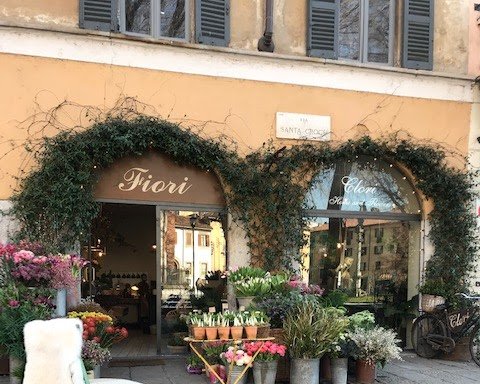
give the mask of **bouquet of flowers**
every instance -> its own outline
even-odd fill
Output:
[[[51,286],[56,289],[66,288],[69,289],[74,289],[78,285],[80,277],[80,270],[89,262],[76,255],[56,255],[51,257],[52,271]]]
[[[227,350],[220,355],[221,359],[225,361],[227,365],[232,363],[237,366],[243,366],[248,365],[252,362],[252,357],[241,347],[230,346]]]
[[[92,340],[100,344],[101,347],[108,349],[115,343],[120,341],[128,337],[128,332],[125,328],[114,326],[112,318],[108,315],[98,312],[68,312],[68,318],[78,318],[82,320],[83,324],[83,340]]]
[[[85,340],[82,346],[82,351],[81,356],[85,366],[86,371],[93,370],[95,366],[100,365],[110,360],[111,356],[110,351],[106,348],[101,347],[99,343],[92,340]]]
[[[285,356],[286,352],[286,346],[281,344],[274,343],[270,341],[266,341],[265,343],[259,341],[255,342],[248,342],[244,344],[244,348],[249,356],[253,356],[259,351],[257,356],[256,361],[272,361],[277,360],[281,357]]]

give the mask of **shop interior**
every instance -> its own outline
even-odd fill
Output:
[[[83,272],[82,296],[92,298],[116,318],[118,323],[129,329],[129,338],[114,346],[112,353],[114,357],[148,356],[182,353],[182,348],[171,348],[183,346],[182,340],[188,330],[183,316],[193,309],[206,310],[214,305],[221,311],[222,301],[226,301],[225,281],[221,273],[226,267],[225,215],[221,212],[162,210],[154,205],[102,203],[101,211],[92,225],[90,245],[83,246],[83,255],[92,262]],[[160,330],[156,318],[160,317]],[[158,294],[162,300],[157,300]]]

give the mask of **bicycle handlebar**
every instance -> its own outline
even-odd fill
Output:
[[[461,296],[466,299],[471,300],[480,300],[480,296],[470,296],[464,293],[456,293],[455,296]]]

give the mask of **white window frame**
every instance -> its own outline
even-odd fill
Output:
[[[358,60],[341,57],[337,57],[340,60],[351,62],[358,62],[371,64],[385,66],[393,66],[394,48],[395,38],[394,40],[395,26],[395,16],[396,0],[387,0],[390,2],[389,17],[389,33],[388,62],[383,63],[372,61],[368,61],[368,37],[369,7],[369,0],[359,0],[360,6],[360,14],[359,18],[360,22],[359,31],[360,37],[359,56]],[[342,17],[341,12],[338,18]]]
[[[150,15],[150,34],[144,34],[128,31],[126,31],[126,0],[119,0],[119,24],[120,32],[126,35],[138,37],[150,37],[158,39],[173,41],[183,41],[181,42],[189,41],[190,31],[190,1],[185,0],[185,37],[183,38],[170,37],[161,35],[161,0],[151,0]]]

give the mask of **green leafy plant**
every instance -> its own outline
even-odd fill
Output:
[[[8,354],[21,360],[25,360],[25,354],[23,333],[23,329],[26,323],[35,320],[46,320],[51,318],[54,311],[54,307],[52,303],[53,293],[51,289],[38,287],[30,289],[21,285],[8,284],[0,287],[0,344],[6,348]]]
[[[304,359],[317,358],[328,352],[332,344],[348,326],[348,319],[343,315],[342,311],[332,307],[324,308],[314,302],[306,301],[298,306],[295,310],[289,313],[284,323],[285,341],[291,357]]]
[[[356,313],[349,316],[349,323],[351,331],[356,329],[365,330],[372,329],[375,325],[375,319],[374,314],[368,311],[369,310],[365,310]]]
[[[423,294],[428,294],[436,296],[442,296],[444,297],[448,295],[448,285],[443,282],[443,279],[427,279],[419,288],[419,292]]]
[[[214,172],[224,185],[227,203],[234,217],[247,233],[252,264],[277,269],[288,269],[301,260],[301,250],[307,240],[304,234],[306,220],[303,216],[305,195],[311,186],[313,176],[340,160],[355,161],[357,156],[368,156],[395,162],[400,166],[410,170],[416,187],[425,198],[433,201],[433,209],[428,217],[431,225],[429,236],[435,247],[433,256],[427,262],[426,279],[444,279],[447,298],[468,287],[468,275],[473,270],[477,246],[476,223],[471,204],[475,197],[475,175],[466,168],[452,168],[445,159],[453,154],[435,144],[430,145],[396,136],[380,139],[373,139],[367,136],[339,144],[334,142],[296,145],[289,148],[266,144],[244,158],[240,158],[230,140],[205,138],[190,130],[160,119],[138,114],[134,107],[125,109],[121,105],[118,112],[112,111],[106,119],[100,120],[84,131],[70,130],[59,124],[60,134],[46,138],[41,142],[26,142],[27,149],[39,166],[20,182],[18,191],[12,196],[13,207],[10,212],[20,223],[19,237],[43,241],[56,251],[62,251],[87,238],[90,224],[99,212],[100,205],[94,201],[93,190],[100,170],[107,168],[122,156],[141,155],[150,151],[160,151],[182,165],[186,164]],[[57,107],[44,119],[54,124]]]

